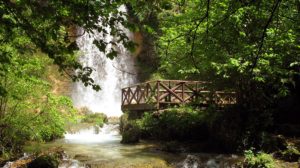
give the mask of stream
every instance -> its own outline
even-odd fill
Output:
[[[145,167],[150,168],[154,167],[163,168],[167,168],[171,167],[178,168],[217,168],[234,167],[235,163],[241,159],[237,156],[233,155],[209,154],[205,153],[170,153],[161,151],[155,143],[147,142],[143,141],[137,144],[127,145],[120,143],[121,137],[119,133],[117,124],[106,124],[101,128],[94,126],[88,128],[84,128],[75,133],[69,133],[65,134],[65,138],[56,140],[56,141],[44,144],[34,144],[26,147],[26,152],[31,153],[34,151],[55,147],[61,147],[65,152],[64,158],[58,168],[136,168],[143,168]]]

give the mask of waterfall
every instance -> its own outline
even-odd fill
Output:
[[[99,92],[94,91],[91,87],[86,87],[80,82],[74,84],[72,94],[72,98],[75,106],[79,108],[82,107],[86,107],[94,112],[100,112],[105,114],[109,117],[118,117],[122,114],[121,107],[121,88],[127,86],[136,82],[135,76],[130,73],[135,72],[134,64],[134,60],[130,53],[125,49],[123,45],[119,44],[117,46],[115,49],[119,52],[117,57],[112,60],[106,58],[105,54],[99,51],[97,47],[93,43],[94,39],[104,39],[106,43],[115,39],[109,35],[104,36],[100,33],[95,30],[93,34],[83,33],[85,34],[77,39],[77,43],[81,51],[80,62],[83,66],[87,66],[93,68],[94,71],[91,75],[95,82],[100,85],[101,89]],[[132,33],[125,29],[121,27],[127,34],[131,40]],[[122,6],[118,9],[126,12],[125,6]],[[110,27],[106,27],[106,31],[110,32]],[[111,48],[111,45],[106,47]]]

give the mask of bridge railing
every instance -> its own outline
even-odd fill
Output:
[[[156,81],[151,81],[135,85],[128,87],[122,89],[122,108],[129,105],[152,105],[156,109],[161,109],[159,108],[166,105],[177,104],[183,104],[190,103],[202,105],[206,105],[214,103],[219,105],[232,104],[236,103],[235,92],[213,91],[211,89],[207,89],[211,82],[199,81],[193,81],[171,80],[158,80]]]

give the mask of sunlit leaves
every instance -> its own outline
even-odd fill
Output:
[[[94,39],[93,44],[95,44],[101,52],[105,52],[106,50],[107,43],[101,40],[95,40]]]
[[[116,45],[123,44],[132,52],[135,46],[131,42],[121,27],[125,27],[131,30],[136,30],[136,26],[128,21],[126,12],[119,10],[119,6],[126,4],[125,1],[109,1],[97,0],[87,1],[83,0],[61,1],[36,1],[32,2],[20,0],[18,1],[1,1],[0,5],[1,13],[0,21],[3,25],[0,29],[0,40],[9,43],[14,43],[18,45],[10,45],[18,50],[21,54],[30,49],[36,49],[45,53],[64,71],[76,70],[80,72],[81,68],[76,58],[76,50],[79,50],[73,39],[81,35],[76,31],[80,26],[83,30],[83,32],[92,35],[96,31],[104,36],[109,35],[114,36],[117,41],[111,42],[105,42],[101,39],[94,40],[94,44],[109,58],[112,59],[117,56],[117,51],[110,47],[111,44]],[[80,76],[73,75],[73,79],[80,80],[87,85],[96,85],[91,80],[87,80],[86,73]]]
[[[258,54],[261,41],[263,29],[270,15],[270,10],[274,3],[267,1],[263,1],[259,4],[255,2],[235,2],[231,1],[213,2],[210,4],[209,19],[202,22],[196,30],[194,26],[199,18],[205,14],[205,5],[207,1],[187,1],[184,6],[180,6],[184,11],[178,10],[179,6],[175,4],[171,10],[164,11],[159,14],[162,20],[161,25],[162,36],[159,38],[160,52],[162,59],[162,66],[170,74],[176,72],[176,68],[181,73],[190,71],[183,70],[189,67],[193,72],[194,64],[198,64],[199,73],[203,74],[204,70],[213,70],[218,74],[223,74],[224,77],[235,77],[237,72],[241,76],[246,76],[253,73],[253,80],[260,82],[270,82],[269,78],[275,75],[282,75],[285,79],[285,71],[290,71],[286,66],[291,61],[297,58],[296,37],[296,33],[293,24],[297,20],[294,9],[296,8],[295,4],[288,4],[284,3],[281,10],[275,11],[279,13],[276,19],[267,29],[262,51],[263,52]],[[194,57],[189,56],[191,45],[194,45]],[[167,66],[171,62],[177,62],[172,66]],[[253,67],[253,62],[257,59],[257,64]],[[202,9],[196,10],[197,6]],[[286,17],[279,17],[284,14]],[[290,10],[286,10],[287,5]],[[285,19],[288,15],[290,19]],[[194,75],[190,73],[191,78]],[[207,35],[207,27],[209,33]]]
[[[47,141],[62,136],[64,132],[64,126],[66,122],[72,120],[74,117],[75,110],[70,99],[66,97],[60,97],[49,94],[51,87],[50,83],[45,80],[46,76],[46,68],[52,62],[40,53],[35,53],[34,55],[26,54],[21,55],[16,52],[10,52],[11,55],[9,64],[5,64],[6,68],[6,72],[0,76],[0,103],[1,107],[0,116],[0,125],[6,125],[6,127],[0,127],[0,142],[1,152],[12,152],[19,151],[21,146],[28,140],[36,140]],[[3,61],[1,66],[4,66]]]
[[[112,60],[112,59],[116,57],[118,53],[116,51],[112,50],[107,54],[107,56],[108,58]]]

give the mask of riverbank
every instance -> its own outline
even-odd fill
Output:
[[[66,134],[65,138],[56,140],[52,142],[42,143],[29,143],[25,148],[26,155],[37,154],[33,156],[41,156],[42,153],[50,153],[46,151],[53,149],[62,149],[57,152],[60,154],[58,167],[63,168],[79,168],[83,167],[100,168],[114,167],[125,168],[151,168],[158,167],[162,168],[203,167],[242,167],[245,163],[246,159],[242,154],[236,153],[219,153],[211,151],[215,147],[210,144],[192,141],[188,142],[173,141],[141,140],[137,143],[131,144],[121,144],[120,142],[122,137],[119,133],[118,125],[114,124],[105,124],[102,128],[98,126],[88,126],[83,124],[82,129],[78,129],[71,133]],[[298,168],[298,162],[288,162],[281,160],[273,160],[276,167],[281,167]],[[252,159],[259,158],[253,156]],[[271,156],[275,156],[274,152]],[[299,141],[292,141],[295,143]],[[205,147],[207,151],[203,150]]]
[[[299,137],[288,137],[273,131],[264,130],[255,134],[246,132],[249,125],[242,122],[241,113],[233,108],[225,109],[222,111],[217,111],[213,108],[202,110],[187,106],[171,108],[166,109],[162,112],[146,112],[138,118],[130,112],[125,113],[121,118],[121,123],[120,128],[122,136],[122,143],[134,144],[142,140],[152,140],[160,142],[160,150],[174,153],[189,152],[202,153],[200,152],[213,153],[218,153],[233,154],[244,157],[240,165],[246,167],[287,167],[298,167],[300,164],[300,152]]]
[[[120,143],[121,136],[115,132],[115,125],[105,125],[98,133],[94,126],[88,130],[84,129],[72,135],[66,135],[64,139],[60,139],[53,142],[42,144],[30,144],[24,149],[28,153],[34,153],[37,151],[46,151],[55,147],[61,147],[66,155],[64,159],[60,160],[60,167],[68,168],[73,166],[78,167],[118,167],[122,168],[127,167],[145,167],[149,168],[154,167],[168,168],[175,167],[177,168],[186,166],[190,167],[202,165],[223,165],[236,164],[241,158],[235,155],[231,155],[207,153],[193,153],[181,151],[182,152],[168,152],[163,150],[162,144],[154,141],[142,141],[138,143],[129,145]]]

